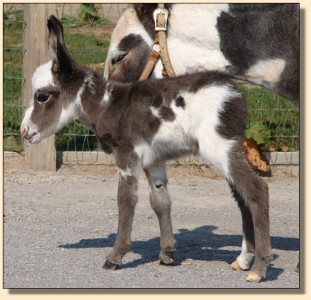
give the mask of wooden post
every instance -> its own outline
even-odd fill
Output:
[[[33,73],[39,65],[48,62],[48,39],[47,20],[50,14],[56,14],[56,4],[24,4],[24,19],[25,23],[24,40],[23,77],[23,105],[24,111],[28,108],[29,102],[32,98],[32,88],[31,81]],[[24,145],[26,161],[33,170],[47,170],[56,171],[56,159],[55,136],[52,136],[35,145],[31,145],[28,141],[24,141]]]

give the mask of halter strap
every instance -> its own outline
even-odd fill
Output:
[[[175,77],[176,76],[170,60],[167,45],[167,40],[166,33],[167,29],[168,11],[164,6],[164,4],[158,4],[158,8],[154,10],[155,31],[156,31],[154,44],[153,45],[151,54],[146,66],[139,79],[139,81],[144,80],[148,78],[152,72],[160,56],[163,65],[163,69],[162,74],[164,76]]]

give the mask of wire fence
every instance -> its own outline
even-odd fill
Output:
[[[70,4],[57,4],[57,15],[63,23],[66,43],[74,59],[80,64],[88,66],[102,74],[112,31],[119,18],[129,4]],[[4,69],[3,73],[4,125],[3,131],[4,135],[4,151],[23,152],[23,144],[20,137],[19,128],[23,112],[22,97],[23,79],[22,75],[23,57],[23,37],[25,25],[23,15],[24,4],[3,4],[3,30],[4,34],[3,53]],[[280,151],[285,152],[294,152],[299,151],[299,114],[293,105],[288,101],[266,90],[241,82],[241,90],[247,94],[250,110],[249,124],[246,135],[261,144],[264,150],[272,152]],[[100,150],[97,140],[94,134],[80,124],[72,123],[67,126],[56,135],[56,151],[63,151],[88,152]]]
[[[21,140],[19,132],[19,124],[22,113],[22,74],[23,52],[23,30],[24,26],[23,21],[23,5],[16,5],[14,8],[4,4],[3,25],[4,38],[3,41],[3,60],[4,64],[3,77],[4,75],[3,84],[3,93],[4,105],[3,110],[4,114],[3,119],[4,124],[3,128],[4,140],[4,149],[12,151],[22,151]]]

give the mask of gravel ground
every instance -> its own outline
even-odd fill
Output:
[[[300,285],[299,273],[295,272],[296,265],[299,259],[299,177],[290,170],[276,170],[273,177],[264,179],[269,183],[270,192],[272,253],[274,258],[265,280],[258,284],[245,282],[247,272],[238,272],[230,269],[230,264],[239,253],[241,244],[241,220],[240,213],[224,180],[208,168],[199,168],[191,166],[169,166],[169,189],[173,203],[172,216],[174,231],[178,246],[175,256],[177,265],[172,267],[159,266],[159,229],[156,217],[149,205],[148,186],[146,179],[142,174],[132,236],[132,251],[124,257],[122,270],[113,271],[101,269],[106,257],[113,246],[117,225],[117,208],[116,197],[118,180],[113,166],[64,165],[56,172],[32,171],[26,165],[22,156],[18,159],[4,161],[4,288],[134,288],[229,288],[298,289]]]

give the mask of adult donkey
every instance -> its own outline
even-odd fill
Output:
[[[236,78],[243,79],[275,91],[299,106],[299,4],[166,4],[165,7],[169,13],[167,29],[167,47],[173,69],[177,75],[205,70],[216,70],[225,72]],[[119,20],[113,32],[105,66],[105,77],[125,82],[134,81],[138,79],[143,71],[151,53],[155,35],[154,12],[157,7],[157,4],[136,4],[131,8],[126,10]],[[159,59],[153,71],[153,77],[162,77],[162,63]]]
[[[167,22],[167,49],[172,68],[176,75],[194,73],[205,70],[215,70],[227,73],[235,78],[245,80],[275,91],[292,102],[299,108],[299,4],[164,4],[169,14]],[[119,20],[112,34],[110,45],[106,61],[104,78],[126,82],[135,81],[139,79],[149,61],[153,59],[153,54],[156,32],[155,28],[154,13],[157,8],[157,4],[134,4],[132,8],[127,9]],[[232,263],[233,268],[239,270],[248,268],[249,255],[251,251],[243,235],[242,251],[237,260]],[[158,59],[151,76],[158,78],[163,77],[163,66],[162,61]],[[161,168],[162,187],[166,187],[165,165]],[[163,203],[170,201],[167,197],[163,196]]]

